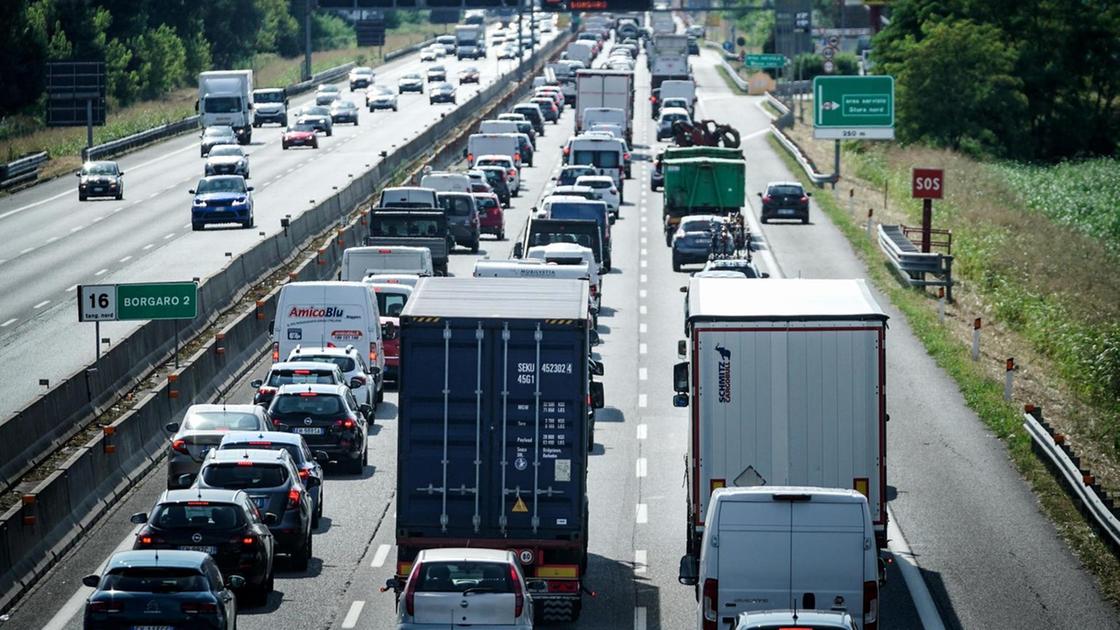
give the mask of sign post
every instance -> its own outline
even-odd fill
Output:
[[[922,222],[921,249],[922,253],[929,253],[931,248],[932,212],[932,203],[934,199],[942,199],[944,188],[944,169],[918,168],[912,168],[912,198],[921,199],[923,203]]]
[[[895,118],[894,101],[894,81],[892,76],[818,76],[813,79],[814,109],[814,139],[893,139]]]
[[[197,317],[197,283],[186,282],[144,283],[93,285],[80,285],[77,290],[79,315],[79,322],[94,322],[97,348],[96,358],[99,364],[100,352],[100,321],[175,320],[175,365],[178,369],[179,339],[179,320],[192,320]]]

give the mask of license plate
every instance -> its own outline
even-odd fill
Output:
[[[779,209],[778,212],[781,215],[792,215],[796,212],[795,211],[794,209]]]
[[[191,545],[189,546],[180,546],[179,550],[200,552],[212,555],[216,553],[216,546],[203,546]]]
[[[93,192],[103,192],[105,188],[101,187],[93,187]]]
[[[131,626],[131,630],[174,630],[173,626],[159,625],[138,625],[134,626]]]
[[[321,435],[324,433],[324,429],[321,427],[293,427],[292,432],[296,434],[307,435]]]

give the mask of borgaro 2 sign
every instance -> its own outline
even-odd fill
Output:
[[[193,282],[170,282],[166,283],[144,283],[109,285],[82,285],[78,289],[79,321],[113,321],[136,320],[193,319],[197,316],[197,285]]]

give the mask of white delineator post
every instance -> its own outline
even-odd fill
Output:
[[[1015,363],[1013,358],[1008,358],[1006,361],[1005,384],[1004,391],[1004,401],[1011,401],[1013,386],[1013,375],[1016,368]]]
[[[974,327],[972,341],[972,347],[971,356],[973,361],[977,361],[979,359],[980,351],[980,338],[982,322],[978,316],[974,321]]]

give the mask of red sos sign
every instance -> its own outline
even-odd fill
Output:
[[[912,198],[919,199],[942,199],[945,185],[943,169],[912,168]]]

